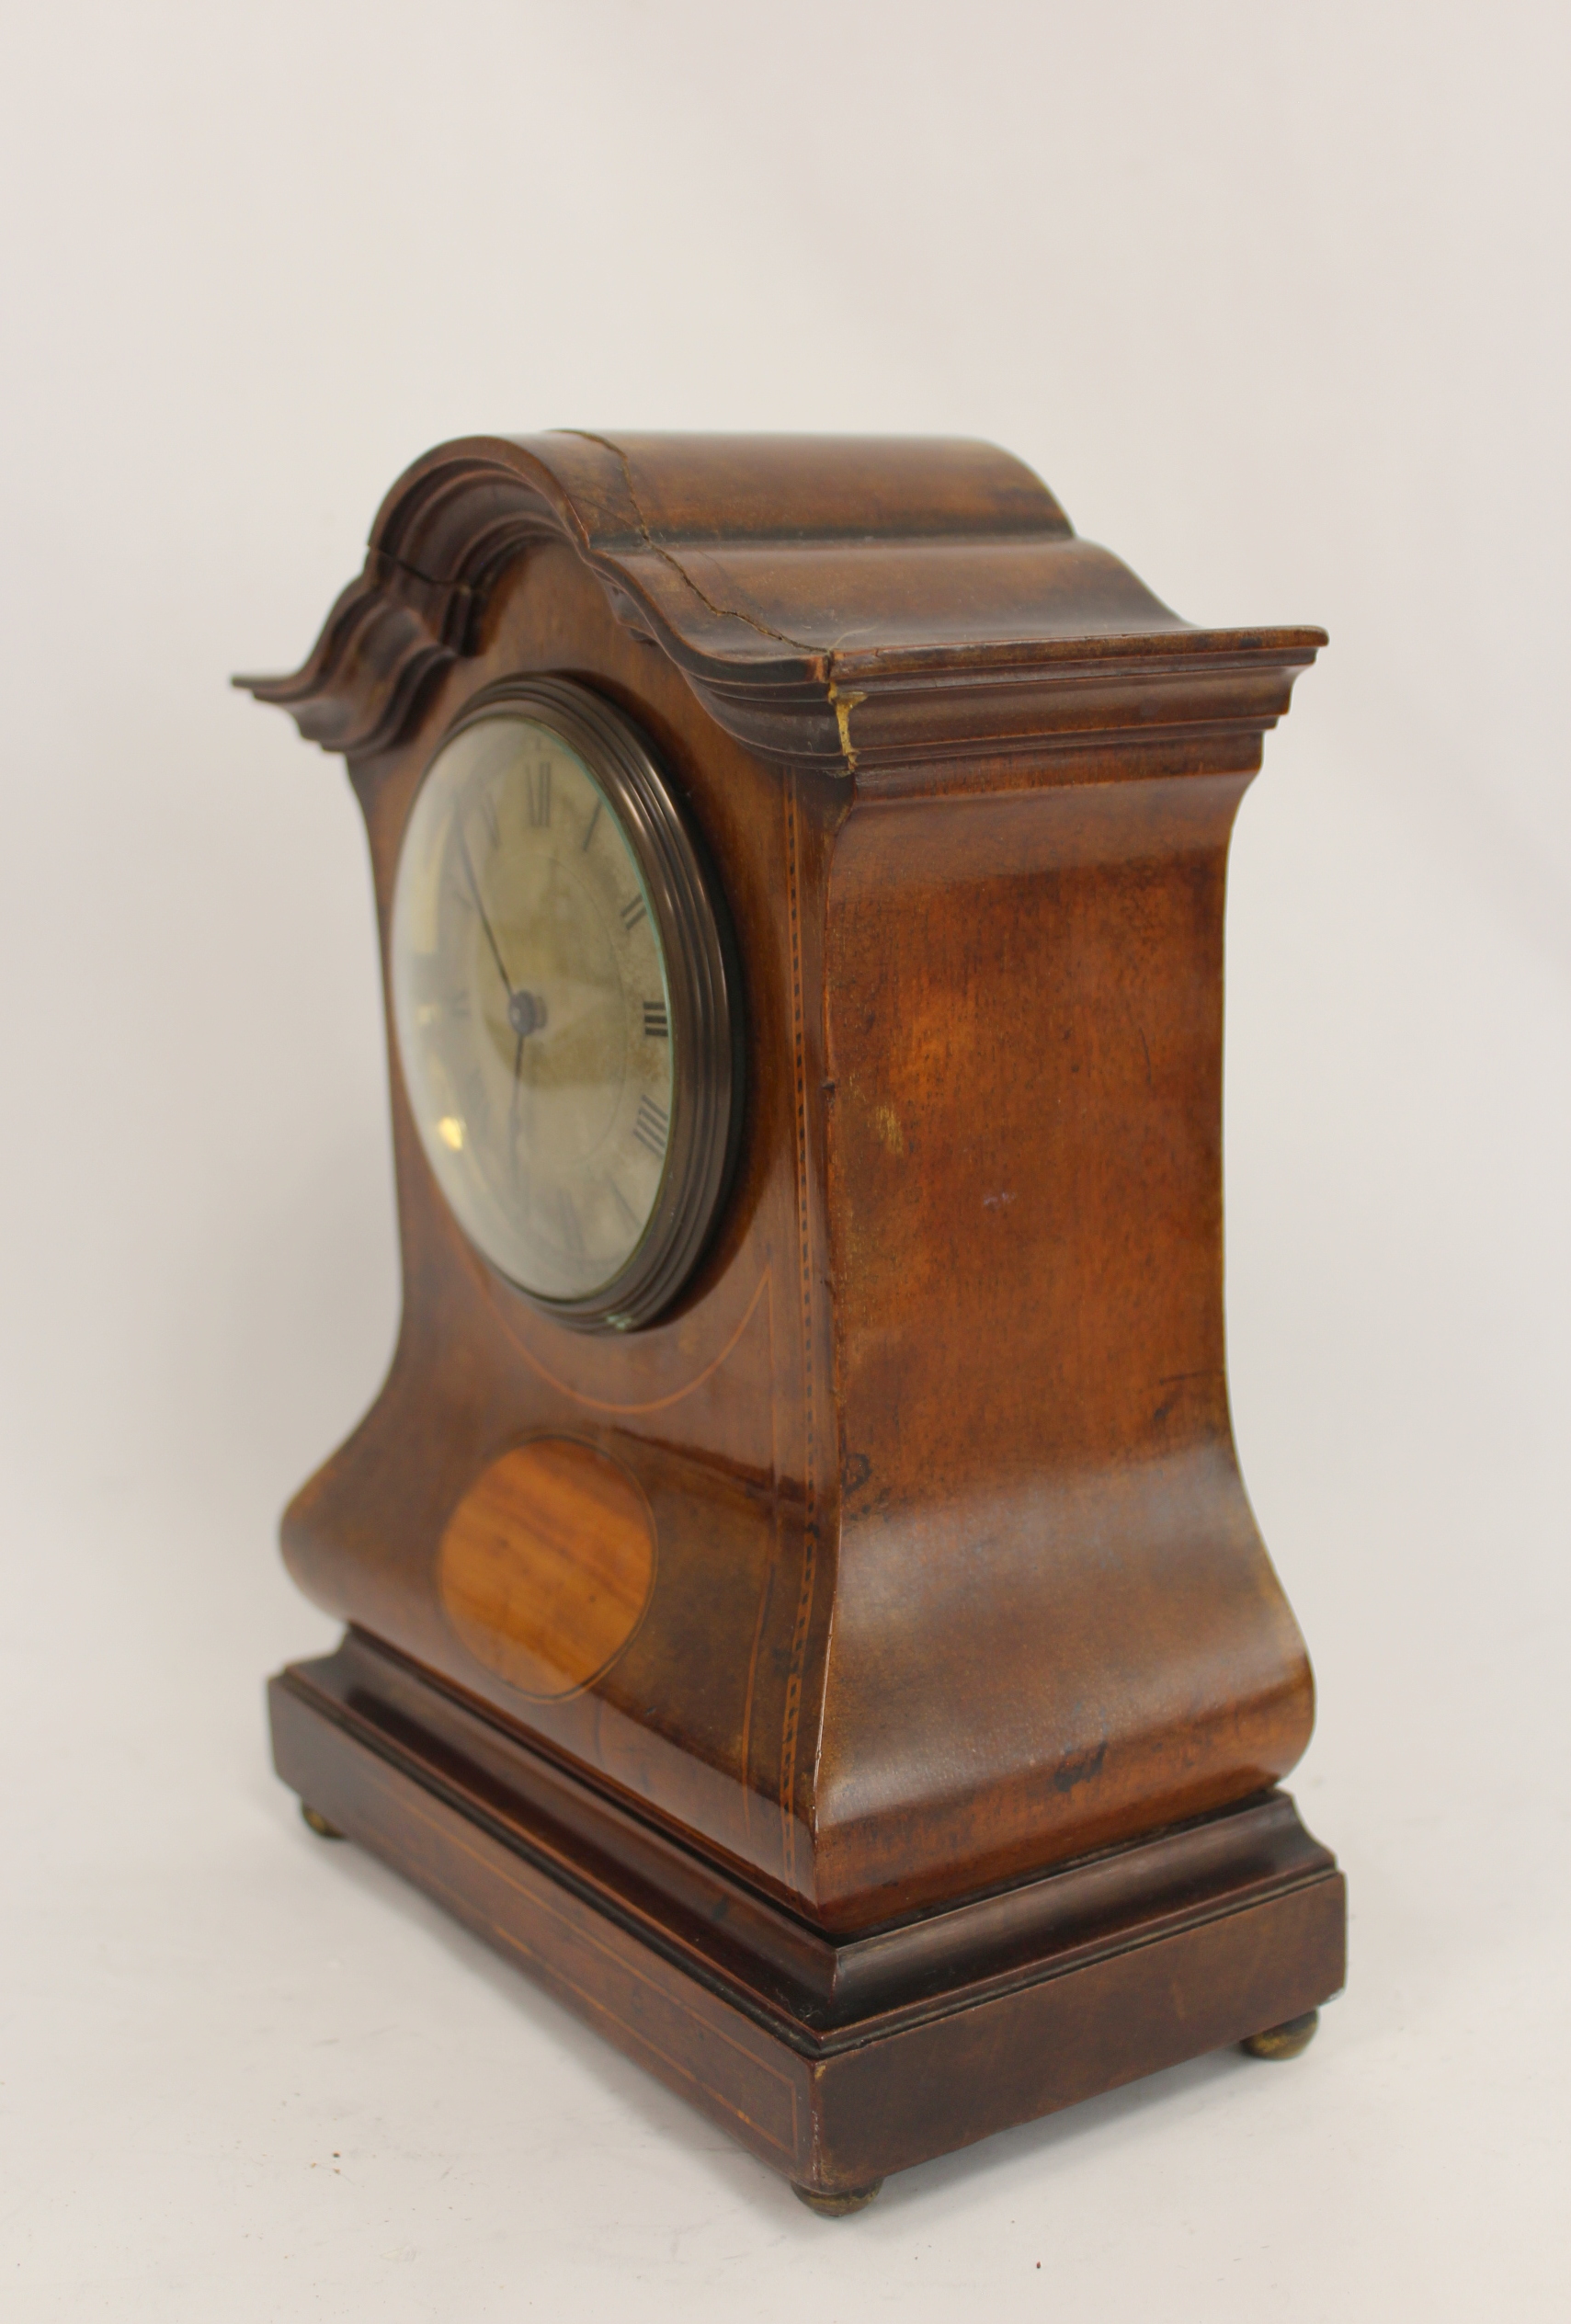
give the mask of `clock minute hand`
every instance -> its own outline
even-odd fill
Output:
[[[521,1090],[521,1067],[526,1034],[521,1029],[517,1039],[509,1107],[509,1137],[513,1177],[516,1184],[518,1173],[519,1100]]]
[[[483,901],[464,834],[460,825],[458,836],[461,858],[474,904],[500,977],[510,1003],[513,997],[513,989]]]

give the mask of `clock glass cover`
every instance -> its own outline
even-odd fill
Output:
[[[404,833],[395,886],[392,938],[393,1006],[405,1084],[421,1142],[443,1195],[472,1244],[525,1294],[573,1323],[622,1327],[650,1319],[692,1265],[722,1188],[734,1113],[733,974],[711,890],[673,798],[634,728],[609,705],[567,681],[524,681],[467,713],[427,769]]]

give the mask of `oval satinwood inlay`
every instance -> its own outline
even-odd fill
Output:
[[[562,1696],[581,1688],[604,1670],[631,1640],[646,1608],[655,1570],[656,1538],[653,1517],[642,1488],[620,1464],[582,1441],[542,1437],[505,1455],[483,1473],[454,1509],[441,1539],[438,1581],[446,1613],[464,1644],[482,1663],[519,1691],[540,1699]]]

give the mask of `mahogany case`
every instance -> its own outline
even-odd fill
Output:
[[[947,441],[564,434],[449,443],[413,466],[382,506],[366,562],[294,678],[243,681],[346,760],[368,825],[384,947],[400,837],[421,775],[450,723],[483,688],[524,673],[574,678],[638,722],[701,834],[734,921],[745,986],[746,1111],[731,1191],[708,1249],[672,1308],[637,1333],[575,1334],[535,1309],[465,1241],[429,1176],[389,1044],[404,1302],[394,1362],[373,1409],[287,1511],[284,1553],[302,1589],[351,1626],[342,1653],[274,1681],[279,1769],[313,1808],[427,1885],[800,2184],[829,2194],[1074,2098],[1309,2011],[1342,1980],[1343,1884],[1275,1785],[1301,1756],[1313,1721],[1309,1663],[1243,1492],[1228,1416],[1222,1288],[1221,1083],[1224,876],[1232,816],[1320,630],[1200,631],[1180,621],[1108,552],[1081,541],[1038,478],[992,446]],[[647,1512],[647,1546],[624,1641],[581,1684],[551,1692],[456,1584],[453,1543],[504,1465],[527,1496],[529,1447],[576,1447],[616,1464]]]

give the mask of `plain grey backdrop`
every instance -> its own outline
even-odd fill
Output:
[[[300,0],[12,5],[6,28],[4,174],[4,1528],[0,2299],[16,2318],[178,2319],[1060,2316],[1171,2319],[1558,2318],[1565,2313],[1568,1508],[1571,815],[1565,753],[1568,17],[1556,5],[1069,6]],[[1293,1788],[1352,1880],[1351,1983],[1296,2068],[1218,2057],[905,2176],[859,2221],[821,2224],[749,2159],[361,1857],[311,1841],[268,1771],[259,1689],[268,1669],[330,1638],[276,1562],[277,1509],[370,1402],[390,1350],[398,1299],[369,874],[343,771],[225,681],[300,660],[395,474],[444,436],[557,425],[950,431],[994,437],[1040,468],[1076,521],[1195,621],[1325,622],[1332,635],[1242,811],[1232,864],[1228,934],[1228,1316],[1237,1437],[1258,1513],[1317,1662],[1321,1726]]]

